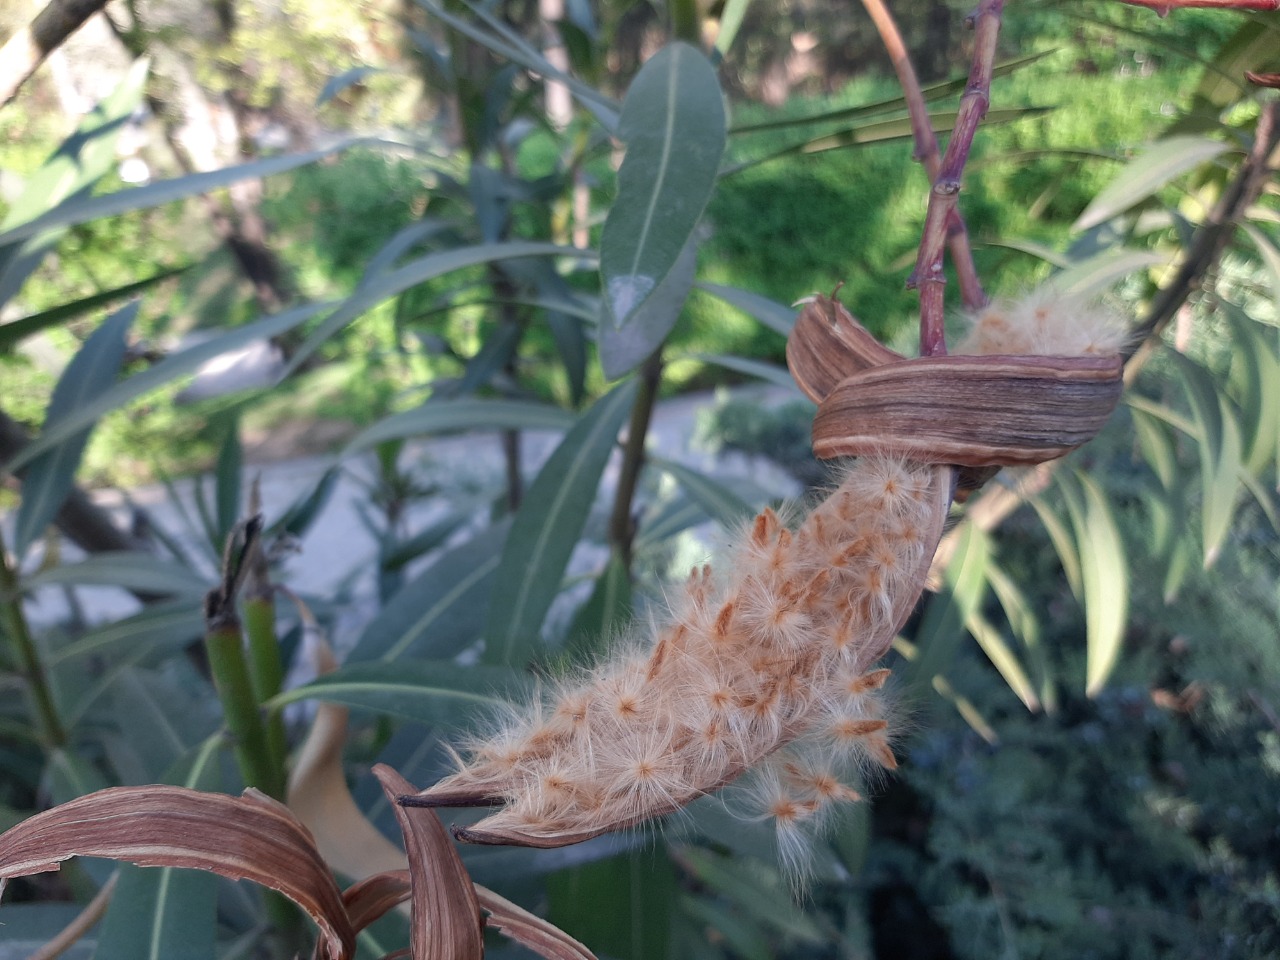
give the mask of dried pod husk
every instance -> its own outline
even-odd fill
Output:
[[[978,467],[1035,464],[1060,457],[1094,437],[1112,414],[1123,390],[1121,357],[993,356],[945,356],[906,360],[856,372],[842,380],[821,403],[813,427],[814,454],[825,459],[888,452],[917,462]]]
[[[859,323],[838,300],[818,293],[802,310],[788,339],[786,351],[788,366],[796,382],[809,398],[820,404],[846,377],[857,371],[903,360],[904,356],[884,346]]]

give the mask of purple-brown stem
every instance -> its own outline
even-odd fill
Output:
[[[907,285],[919,288],[921,304],[921,356],[936,356],[946,354],[944,322],[945,318],[943,251],[946,243],[950,218],[956,207],[963,172],[977,127],[987,112],[1003,0],[981,0],[971,19],[975,26],[975,48],[969,80],[962,98],[951,137],[931,192],[916,267]]]
[[[923,164],[931,184],[936,181],[941,167],[941,157],[936,136],[929,120],[928,110],[917,75],[896,23],[882,0],[863,0],[863,4],[880,34],[897,74],[908,109],[915,145],[915,158]],[[956,272],[963,302],[969,309],[978,309],[988,302],[975,268],[966,224],[958,208],[953,207],[947,222],[947,243]]]

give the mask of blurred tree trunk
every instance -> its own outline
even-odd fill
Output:
[[[114,33],[132,57],[151,56],[153,81],[148,87],[147,102],[179,167],[186,173],[203,172],[252,159],[253,153],[246,130],[247,109],[237,91],[249,83],[233,66],[224,66],[230,92],[221,98],[211,96],[197,81],[184,56],[154,35],[140,18],[136,4],[129,3],[129,24],[107,17]],[[284,267],[269,245],[267,225],[259,210],[263,182],[255,179],[239,182],[228,189],[226,198],[207,195],[202,198],[214,230],[252,286],[257,303],[264,312],[279,312],[293,299],[293,285]],[[229,44],[237,22],[233,0],[221,0],[211,6],[221,43]]]
[[[106,5],[107,0],[53,0],[36,15],[29,25],[19,30],[0,49],[0,108],[13,101],[22,86],[38,68],[44,60],[88,19]]]

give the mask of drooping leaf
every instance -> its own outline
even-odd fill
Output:
[[[1029,711],[1035,712],[1040,709],[1039,698],[1027,672],[999,630],[976,609],[966,618],[965,626],[1009,687],[1019,698]]]
[[[135,300],[108,317],[87,339],[60,376],[48,406],[42,436],[101,397],[116,380],[125,356],[127,331],[138,313],[139,304]],[[53,519],[71,491],[92,424],[68,436],[28,463],[23,479],[23,495],[15,526],[15,554],[20,557]]]
[[[48,328],[141,292],[155,285],[186,272],[188,266],[160,271],[148,277],[20,318],[0,325],[0,353],[8,351],[24,339]]]
[[[348,88],[361,82],[366,78],[386,71],[381,68],[369,66],[362,66],[349,69],[327,80],[317,97],[315,104],[317,108],[322,106]]]
[[[366,627],[345,661],[350,664],[374,660],[390,662],[406,657],[444,659],[454,656],[481,636],[508,525],[499,524],[444,552],[425,570],[395,593]]]
[[[135,62],[115,90],[82,120],[76,130],[25,183],[0,224],[0,231],[5,231],[33,221],[65,201],[73,201],[87,196],[95,184],[114,167],[117,159],[117,142],[130,117],[140,102],[149,64],[143,59]],[[19,240],[0,239],[0,305],[9,302],[65,234],[64,229],[50,229]]]
[[[340,141],[323,148],[308,152],[267,158],[208,172],[196,173],[85,199],[67,201],[46,213],[0,232],[0,246],[29,237],[48,229],[75,225],[139,209],[147,209],[191,196],[207,193],[244,180],[262,178],[310,164],[332,154],[368,141],[353,139]]]
[[[998,600],[1013,634],[1027,654],[1027,658],[1034,675],[1039,704],[1047,713],[1053,713],[1057,706],[1056,686],[1047,653],[1041,641],[1041,626],[1035,610],[1022,591],[1007,573],[993,560],[988,560],[987,577],[993,593]],[[1028,704],[1029,709],[1035,709]]]
[[[58,649],[50,659],[54,665],[90,655],[103,655],[122,651],[137,652],[158,646],[177,647],[203,636],[204,619],[200,606],[190,595],[150,605],[138,614],[88,630],[74,641]]]
[[[207,578],[189,569],[148,553],[129,551],[112,551],[93,555],[83,560],[42,569],[23,581],[32,588],[57,584],[114,586],[145,593],[203,595],[210,586]]]
[[[323,343],[352,321],[374,306],[408,289],[457,270],[507,259],[533,256],[582,255],[582,251],[547,243],[514,241],[458,247],[428,254],[398,267],[373,275],[366,275],[352,293],[337,305],[336,309],[320,323],[291,357],[282,376],[290,376]]]
[[[916,684],[930,682],[934,676],[946,672],[963,636],[965,624],[978,608],[986,590],[986,567],[989,554],[988,537],[974,523],[964,525],[954,553],[945,571],[943,586],[927,602],[920,623],[915,632],[915,643],[918,653],[907,671],[909,682]]]
[[[655,289],[651,291],[640,305],[631,312],[626,323],[620,326],[613,322],[606,299],[601,301],[602,310],[597,329],[597,343],[602,368],[607,379],[616,379],[632,371],[661,346],[677,321],[693,283],[696,267],[696,245],[691,237],[689,243]]]
[[[702,473],[679,463],[665,458],[650,456],[649,463],[673,477],[681,487],[708,515],[727,529],[734,530],[755,515],[756,510],[725,485]]]
[[[1056,478],[1067,502],[1081,563],[1082,602],[1086,621],[1086,694],[1093,697],[1105,684],[1118,659],[1127,621],[1129,563],[1114,515],[1100,487],[1088,475],[1078,474],[1074,482],[1061,475]]]
[[[699,50],[685,43],[673,42],[647,61],[632,83],[623,104],[618,131],[628,150],[618,174],[618,194],[604,225],[600,247],[602,283],[610,322],[622,327],[651,294],[660,287],[685,250],[712,191],[724,149],[726,128],[722,97],[715,71]]]
[[[207,361],[259,339],[269,339],[297,326],[329,305],[320,303],[304,305],[232,330],[174,354],[112,386],[96,396],[92,402],[80,405],[46,429],[18,454],[2,467],[9,472],[16,471],[57,444],[93,423],[103,414],[117,409],[159,387],[194,371]]]
[[[790,307],[749,291],[704,281],[696,281],[695,287],[747,313],[769,328],[785,337],[790,333],[796,319],[796,311]]]
[[[1100,224],[1144,201],[1179,176],[1215,159],[1232,148],[1228,143],[1208,137],[1187,135],[1167,137],[1156,142],[1144,150],[1124,167],[1119,173],[1089,204],[1073,225],[1073,230],[1082,231]]]
[[[691,354],[688,359],[696,360],[759,379],[777,386],[796,390],[799,396],[799,391],[789,371],[784,367],[776,364],[725,354]]]
[[[1256,477],[1275,460],[1280,442],[1280,354],[1273,340],[1264,335],[1266,328],[1232,305],[1224,304],[1237,348],[1232,353],[1233,362],[1242,369],[1240,396],[1242,414],[1240,426],[1245,445],[1245,470]]]
[[[214,499],[216,507],[216,543],[223,544],[237,521],[241,519],[241,480],[243,453],[240,440],[238,418],[234,415],[229,418],[225,437],[214,469],[215,489]]]
[[[365,429],[350,441],[340,455],[344,458],[364,451],[386,441],[457,431],[480,430],[566,430],[574,421],[572,414],[560,408],[536,402],[474,397],[429,400],[416,408],[392,415]]]
[[[663,848],[652,850],[635,850],[551,874],[547,879],[548,919],[552,924],[609,956],[625,960],[645,960],[666,955],[671,936],[672,915],[678,890],[675,873]],[[600,903],[616,904],[619,908],[602,912]]]
[[[61,862],[74,856],[103,857],[151,867],[177,867],[207,870],[232,879],[247,879],[280,892],[302,907],[319,926],[328,958],[350,957],[355,941],[337,887],[304,828],[284,806],[251,789],[239,797],[204,793],[177,786],[112,787],[68,802],[32,817],[0,836],[0,880],[55,870]]]
[[[522,675],[504,667],[461,667],[450,661],[405,661],[393,662],[365,662],[342,667],[311,682],[277,695],[265,705],[270,709],[277,709],[290,703],[313,699],[404,717],[418,722],[446,727],[456,727],[493,710],[503,699],[526,690],[526,680]]]
[[[485,633],[484,661],[496,664],[524,665],[536,652],[543,620],[560,586],[566,566],[584,527],[599,484],[600,478],[636,394],[635,380],[623,382],[589,409],[566,435],[530,487],[515,517],[496,577],[500,589],[491,603]]]
[[[565,643],[565,652],[570,661],[581,663],[590,662],[605,651],[607,643],[630,620],[632,608],[632,585],[626,565],[615,552],[598,578],[588,599],[576,613]]]

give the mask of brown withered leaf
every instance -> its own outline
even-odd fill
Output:
[[[481,906],[489,915],[487,922],[506,936],[522,944],[548,960],[596,960],[595,956],[581,943],[547,921],[540,918],[482,886],[475,884],[475,890]]]
[[[232,879],[247,879],[282,893],[303,908],[319,926],[323,958],[345,960],[353,955],[355,939],[338,887],[316,848],[311,835],[283,805],[252,789],[237,797],[163,785],[109,788],[71,801],[30,818],[0,836],[0,880],[59,869],[59,863],[74,856],[93,856],[129,862],[144,867],[174,867],[207,870]]]
[[[483,922],[475,889],[454,845],[438,816],[429,809],[401,807],[396,801],[399,796],[416,789],[392,768],[381,764],[372,768],[391,804],[403,834],[411,873],[411,956],[433,960],[479,960],[483,955]]]
[[[357,881],[373,875],[401,870],[407,866],[405,854],[368,821],[352,797],[342,765],[342,753],[347,733],[348,709],[334,704],[321,703],[290,777],[287,792],[287,805],[314,836],[321,854],[333,870]]]

